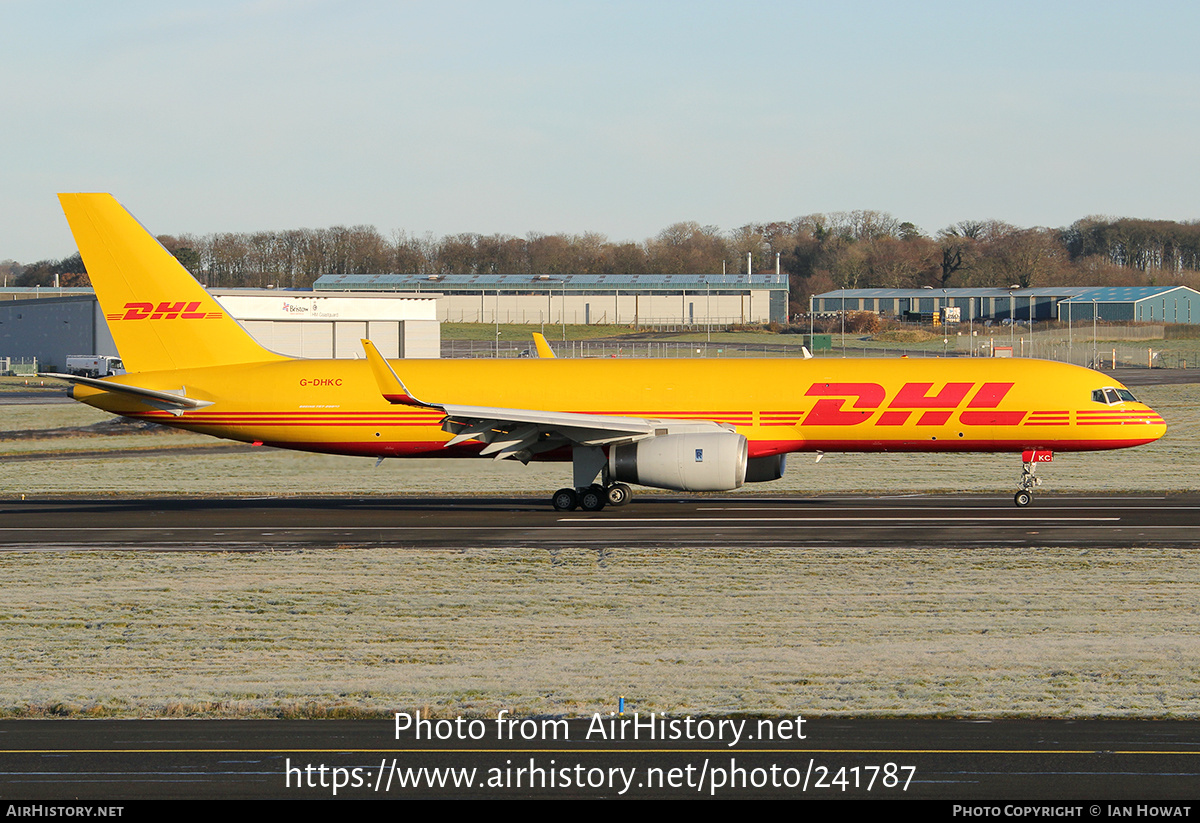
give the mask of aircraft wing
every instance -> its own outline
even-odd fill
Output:
[[[190,410],[213,405],[212,401],[186,397],[186,387],[182,387],[178,390],[156,390],[113,382],[107,380],[74,375],[54,373],[40,373],[39,377],[50,377],[88,386],[106,392],[133,395],[149,406],[167,411],[174,415],[178,416]]]
[[[469,440],[476,440],[486,444],[481,454],[494,456],[497,460],[512,457],[526,462],[534,454],[572,445],[598,446],[629,442],[666,433],[668,422],[673,431],[685,426],[690,431],[706,430],[725,431],[725,427],[706,421],[667,421],[636,417],[434,403],[416,398],[370,341],[365,339],[361,341],[382,395],[392,403],[440,410],[446,415],[442,422],[443,430],[455,435],[445,446],[453,446]]]

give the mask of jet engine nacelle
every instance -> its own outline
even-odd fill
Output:
[[[687,491],[726,491],[740,487],[746,480],[748,446],[746,437],[734,431],[671,434],[661,435],[610,448],[608,461],[611,480],[665,489]]]
[[[745,480],[747,483],[760,482],[768,482],[780,479],[784,476],[786,468],[786,454],[779,454],[749,459]]]

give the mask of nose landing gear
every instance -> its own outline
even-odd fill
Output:
[[[1042,479],[1035,474],[1037,463],[1052,462],[1053,452],[1045,450],[1027,450],[1022,453],[1023,469],[1022,475],[1018,483],[1018,490],[1014,497],[1014,504],[1019,507],[1025,507],[1031,504],[1033,500],[1033,490],[1042,484]]]

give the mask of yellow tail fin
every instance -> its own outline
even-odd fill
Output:
[[[542,359],[554,359],[556,356],[553,350],[542,333],[534,332],[533,336],[538,357]]]
[[[127,211],[108,193],[75,193],[58,195],[119,353],[128,371],[157,371],[288,359],[263,348],[213,299],[202,285]]]

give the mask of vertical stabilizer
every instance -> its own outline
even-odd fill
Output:
[[[180,369],[288,359],[263,348],[217,303],[202,285],[127,211],[108,193],[72,193],[58,195],[115,343],[127,370],[139,372]]]
[[[533,336],[538,357],[542,359],[555,359],[556,355],[542,333],[534,332]]]

